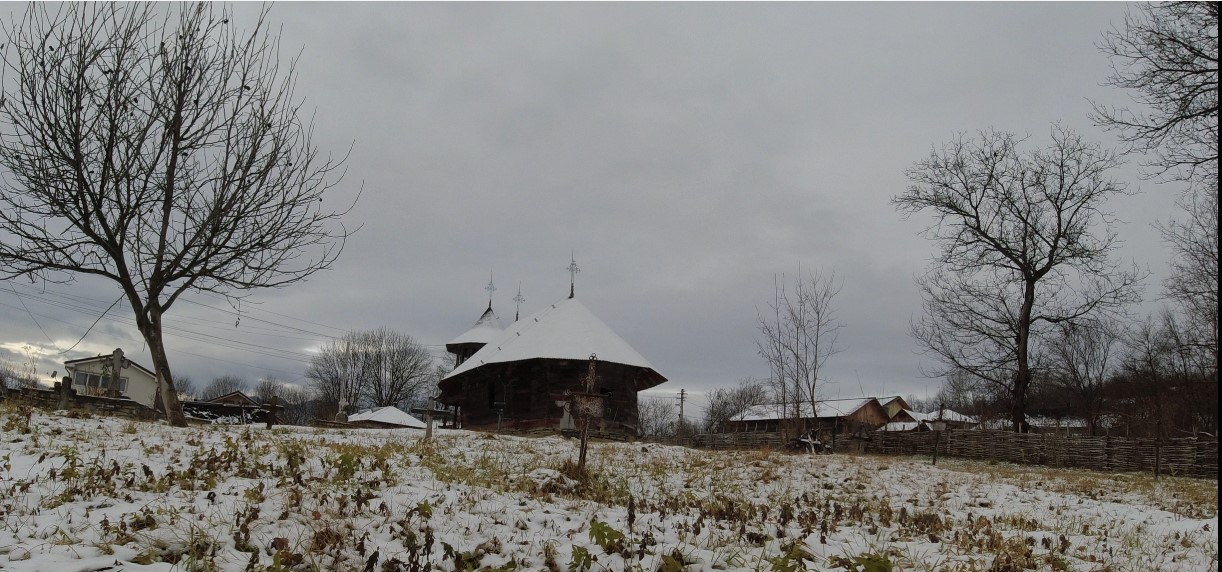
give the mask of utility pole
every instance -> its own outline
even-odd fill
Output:
[[[684,408],[685,400],[686,396],[685,389],[681,389],[680,391],[679,416],[679,432],[685,432],[684,413]]]

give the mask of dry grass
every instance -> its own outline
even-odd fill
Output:
[[[940,459],[938,467],[950,470],[984,476],[992,480],[1009,483],[1022,488],[1042,489],[1094,499],[1114,500],[1124,502],[1139,499],[1159,508],[1189,518],[1206,518],[1218,514],[1218,481],[1185,477],[1163,476],[1157,479],[1149,473],[1102,473],[1078,469],[1070,469],[958,459]]]
[[[19,410],[0,411],[15,440],[9,454],[52,470],[0,472],[10,504],[0,534],[11,534],[10,559],[28,554],[25,537],[52,529],[38,522],[41,514],[120,503],[107,520],[95,515],[69,535],[46,534],[43,544],[84,546],[131,562],[170,563],[185,570],[251,570],[364,569],[374,552],[369,533],[379,537],[383,570],[534,569],[676,571],[695,569],[781,570],[836,569],[888,572],[904,570],[1158,570],[1169,555],[1218,558],[1216,530],[1179,534],[1145,527],[1153,506],[1190,518],[1217,516],[1217,488],[1213,481],[1126,475],[948,459],[931,468],[927,459],[846,455],[816,456],[754,451],[702,451],[648,444],[592,443],[586,472],[575,470],[576,441],[444,434],[428,442],[397,433],[209,428],[180,432],[154,424],[113,424],[120,439]],[[1114,524],[1111,515],[1079,511],[1077,505],[1100,506],[1097,500],[1131,505],[1140,519]],[[145,455],[138,461],[113,458],[116,446]],[[73,421],[96,429],[105,420]]]

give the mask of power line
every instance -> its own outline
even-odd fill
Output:
[[[314,356],[308,354],[264,346],[200,333],[196,333],[167,326],[165,330],[167,334],[173,336],[226,348],[239,350],[260,355],[295,361],[308,360]],[[81,325],[44,314],[33,313],[48,320],[59,322],[77,328],[81,327]],[[106,319],[134,327],[134,320],[114,317],[110,317]],[[0,303],[0,305],[15,309],[20,309],[8,304]],[[212,338],[219,341],[211,341],[203,338]]]
[[[65,301],[48,298],[39,294],[22,293],[14,291],[12,293],[20,298],[29,298],[53,306],[78,312],[92,316],[98,315],[98,310],[84,302],[80,305]],[[288,326],[282,326],[294,330],[312,334],[312,337],[305,337],[282,334],[270,329],[255,327],[249,328],[243,331],[255,330],[251,332],[257,335],[274,336],[289,339],[312,341],[332,338],[332,336],[316,332],[312,332]],[[230,330],[231,326],[225,323],[193,316],[176,315],[175,320],[194,322],[199,326],[217,329]],[[78,299],[92,300],[88,298],[71,296],[49,290],[44,292],[70,299]],[[251,318],[252,320],[263,321],[256,318]]]
[[[47,289],[35,289],[22,284],[17,284],[24,289],[33,290],[37,294],[24,294],[45,301],[40,295],[48,294],[89,306],[91,302],[101,305],[107,305],[108,301]],[[331,338],[336,336],[326,333],[310,330],[251,316],[245,316],[250,320],[274,326],[279,328],[322,338]],[[233,315],[234,311],[213,306],[185,298],[182,298],[183,302],[203,307],[218,312]],[[256,307],[255,310],[274,314],[291,319],[341,331],[348,331],[340,328],[292,317]],[[193,316],[175,315],[175,319],[210,322],[219,326],[229,327],[227,323]],[[50,302],[51,303],[66,304],[75,309],[81,310],[81,306],[60,301]]]
[[[163,327],[167,335],[183,339],[264,356],[300,362],[312,359],[313,354],[253,343],[203,331],[198,329],[232,331],[228,323],[196,316],[176,315],[175,320],[190,324],[193,328],[167,325]],[[109,315],[92,304],[114,306],[108,301],[44,288],[38,289],[21,284],[16,284],[32,292],[20,292],[10,287],[11,293],[16,296],[26,312],[42,331],[42,327],[35,315],[79,329],[79,324],[41,313],[34,312],[25,307],[26,298],[49,306],[91,317],[96,317],[95,323],[103,318],[128,326],[136,326],[133,318]],[[245,319],[272,327],[247,326],[241,330],[243,334],[322,343],[338,337],[315,331],[245,314]],[[253,308],[259,311],[321,327],[346,332],[343,328],[303,319],[260,308]],[[422,344],[437,359],[445,359],[444,344]],[[183,298],[185,302],[221,313],[233,315],[234,311]],[[237,362],[230,363],[285,373],[289,372]],[[174,351],[208,359],[218,359],[179,350]],[[43,330],[44,336],[54,345],[54,340]],[[285,331],[311,336],[287,335]],[[0,306],[19,309],[13,306],[0,302]],[[221,298],[210,293],[202,293],[214,298]]]
[[[253,309],[259,311],[308,324],[345,332],[351,331],[348,329],[312,321],[260,308],[256,305]],[[222,296],[207,292],[199,292],[199,294],[219,300],[227,300]],[[220,311],[228,311],[221,308],[217,308],[210,306],[184,298],[183,300]],[[291,328],[291,326],[280,324],[276,324],[282,326]]]
[[[288,375],[294,376],[293,380],[289,381],[291,384],[301,380],[298,373],[284,370],[240,362],[236,361],[217,358],[213,356],[207,356],[173,348],[167,348],[174,352],[197,357],[213,361],[219,361],[267,371],[282,373]]]
[[[53,345],[57,345],[55,343],[30,311],[14,288],[11,282],[7,283],[14,295],[17,295],[18,299],[21,303],[22,307],[43,334],[46,339]]]

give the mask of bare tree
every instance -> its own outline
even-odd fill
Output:
[[[257,381],[254,388],[254,394],[261,403],[267,403],[273,398],[279,399],[285,384],[273,375],[267,375]]]
[[[742,419],[752,407],[767,404],[771,399],[766,381],[746,378],[739,381],[738,386],[731,388],[717,388],[708,394],[708,404],[705,415],[704,422],[706,432],[720,432],[725,430],[725,424],[730,421]]]
[[[766,312],[757,312],[759,334],[755,342],[760,355],[768,362],[770,369],[769,387],[780,408],[782,419],[801,419],[802,404],[808,404],[813,412],[818,399],[818,386],[825,381],[822,370],[829,359],[843,349],[838,344],[838,334],[843,325],[838,319],[833,303],[842,286],[834,271],[826,274],[819,272],[803,275],[800,268],[791,292],[784,282],[784,276],[774,283],[774,301],[769,304]]]
[[[293,425],[307,425],[313,417],[313,411],[310,403],[309,392],[300,386],[282,381],[273,375],[263,376],[255,385],[254,394],[260,403],[265,406],[276,405],[276,414],[280,422]]]
[[[0,363],[0,394],[3,394],[6,390],[10,390],[37,386],[37,380],[26,371],[10,362],[6,360]]]
[[[1216,376],[1219,351],[1218,343],[1219,287],[1218,252],[1219,244],[1217,183],[1212,190],[1200,190],[1188,193],[1178,203],[1187,216],[1185,220],[1174,220],[1165,225],[1158,225],[1163,237],[1171,247],[1173,255],[1170,261],[1170,274],[1164,282],[1164,291],[1179,307],[1186,320],[1190,338],[1189,343],[1213,355],[1213,368]]]
[[[291,384],[282,384],[279,389],[277,394],[282,408],[280,414],[281,419],[284,423],[292,425],[307,425],[315,417],[309,392],[306,388]]]
[[[173,384],[177,392],[178,398],[181,400],[187,400],[194,399],[197,395],[197,389],[192,379],[188,376],[175,377]]]
[[[337,406],[342,403],[350,410],[364,405],[383,406],[418,401],[426,397],[436,382],[433,359],[427,350],[410,336],[382,328],[376,330],[351,332],[323,346],[312,360],[306,374],[318,395],[326,402]]]
[[[936,411],[939,407],[938,395],[925,397],[921,397],[915,394],[910,394],[903,397],[904,401],[909,405],[911,411],[924,413],[925,412]]]
[[[666,438],[675,436],[678,419],[676,407],[668,398],[642,397],[638,402],[638,418],[639,436],[647,438]]]
[[[382,328],[363,333],[365,351],[373,353],[368,362],[375,367],[368,385],[367,401],[375,407],[420,402],[430,394],[435,383],[434,360],[426,348],[410,336]]]
[[[1135,92],[1134,100],[1149,111],[1132,111],[1095,105],[1094,119],[1102,126],[1119,131],[1121,139],[1140,151],[1154,152],[1157,158],[1148,165],[1150,174],[1158,177],[1212,185],[1211,194],[1217,196],[1218,133],[1218,2],[1178,2],[1140,3],[1136,12],[1126,15],[1124,29],[1114,29],[1106,34],[1101,48],[1112,60],[1113,72],[1107,81],[1110,85]]]
[[[937,394],[925,404],[925,412],[930,412],[945,408],[981,418],[998,418],[998,404],[1002,401],[997,394],[997,386],[993,384],[981,383],[979,379],[965,372],[954,370],[947,373]]]
[[[1022,153],[1019,149],[1020,140],[1010,133],[986,131],[973,140],[961,135],[906,171],[911,186],[892,201],[905,216],[930,210],[936,221],[923,233],[942,247],[929,273],[916,280],[924,298],[922,316],[911,325],[914,338],[943,364],[937,375],[958,371],[995,386],[1007,397],[1013,429],[1022,431],[1032,374],[1032,343],[1052,325],[1118,311],[1139,298],[1135,284],[1144,276],[1136,270],[1123,270],[1109,258],[1117,242],[1104,203],[1109,198],[1127,191],[1106,174],[1119,163],[1114,154],[1084,142],[1075,133],[1054,125],[1049,146]]]
[[[1126,430],[1131,434],[1165,437],[1175,433],[1218,435],[1218,387],[1211,357],[1189,343],[1186,333],[1176,314],[1165,308],[1157,317],[1151,317],[1137,324],[1126,336],[1122,378],[1118,388],[1126,406],[1120,409]]]
[[[17,374],[16,370],[10,362],[6,361],[2,361],[0,364],[0,394],[6,393],[9,389],[14,387],[17,379]]]
[[[1097,435],[1104,408],[1104,391],[1106,384],[1116,373],[1120,343],[1123,332],[1119,323],[1108,319],[1090,319],[1076,322],[1063,322],[1059,324],[1052,342],[1048,346],[1050,365],[1048,380],[1051,385],[1067,392],[1073,397],[1076,407],[1086,420],[1091,435]]]
[[[249,389],[246,381],[234,375],[225,375],[212,380],[200,393],[199,398],[205,401],[217,398],[233,392],[240,391],[244,392]]]
[[[278,55],[278,37],[268,32],[264,12],[243,32],[227,7],[202,3],[167,6],[145,3],[103,3],[31,4],[22,18],[6,28],[4,92],[0,109],[0,165],[8,171],[0,190],[0,278],[27,277],[67,282],[82,274],[103,277],[116,283],[135,315],[137,326],[149,349],[170,423],[185,426],[162,336],[164,315],[188,291],[205,291],[236,297],[251,289],[287,286],[333,264],[348,233],[337,222],[342,213],[324,208],[323,193],[334,186],[340,162],[320,157],[312,142],[310,125],[300,118],[300,100],[294,92],[294,60],[283,68]]]
[[[323,345],[309,363],[306,374],[314,393],[323,403],[325,412],[332,412],[346,413],[355,409],[360,404],[365,392],[369,377],[365,371],[370,367],[365,361],[367,354],[359,350],[359,342],[354,331],[332,340]]]

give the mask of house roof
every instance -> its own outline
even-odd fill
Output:
[[[872,402],[876,402],[876,398],[856,398],[854,399],[846,399],[826,400],[817,402],[813,415],[810,402],[799,403],[799,413],[802,418],[826,418],[847,417]],[[750,407],[742,417],[742,421],[757,421],[778,419],[782,417],[779,404],[767,404]]]
[[[112,355],[99,355],[101,356],[96,356],[71,360],[67,360],[63,362],[67,368],[71,368],[71,366],[86,363],[112,360]],[[155,378],[156,376],[155,372],[143,366],[132,360],[126,359],[127,363],[131,366],[138,369]]]
[[[352,415],[347,418],[349,422],[369,421],[374,422],[397,425],[414,428],[426,428],[425,424],[415,417],[393,406],[387,406],[363,411]]]
[[[939,412],[923,413],[905,409],[905,410],[915,421],[935,421],[939,420],[952,422],[967,423],[979,423],[975,417],[959,413],[949,409],[944,409]]]
[[[205,401],[209,403],[231,403],[236,400],[254,406],[260,406],[260,403],[241,391],[232,391]]]
[[[470,329],[446,343],[447,351],[452,346],[474,343],[481,344],[486,344],[497,338],[503,331],[500,325],[500,321],[490,305]]]
[[[902,405],[905,410],[908,406],[906,400],[899,396],[889,396],[887,397],[882,397],[878,398],[880,405],[885,407],[894,402],[898,401]]]
[[[450,379],[485,365],[541,358],[548,359],[586,360],[594,353],[599,361],[616,363],[653,370],[652,365],[575,298],[566,298],[512,324],[443,379]],[[659,374],[661,381],[666,379]]]
[[[879,431],[892,432],[901,432],[914,431],[924,423],[920,421],[914,422],[890,422],[878,429]]]

